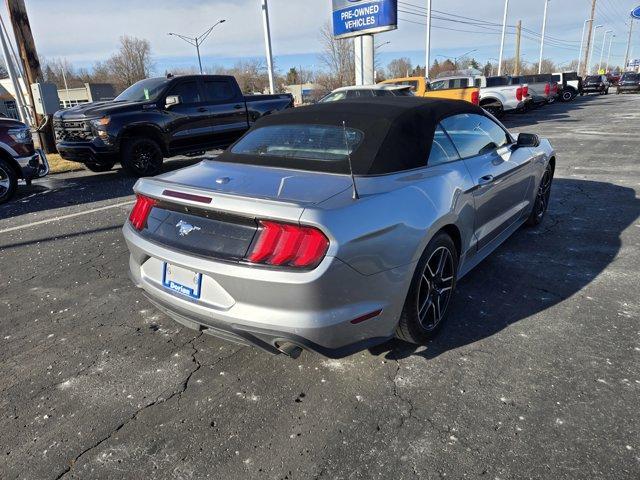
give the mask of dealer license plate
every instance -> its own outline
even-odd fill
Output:
[[[164,263],[163,270],[163,278],[162,280],[163,286],[167,289],[190,298],[199,299],[201,295],[202,279],[202,274],[177,266],[168,263]]]

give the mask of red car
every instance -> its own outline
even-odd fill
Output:
[[[8,118],[0,118],[0,204],[9,200],[15,193],[19,179],[23,180],[29,185],[34,178],[39,178],[48,174],[49,166],[46,157],[41,150],[35,150],[31,132],[29,127],[20,121]]]

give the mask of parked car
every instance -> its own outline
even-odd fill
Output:
[[[607,95],[609,92],[610,84],[608,79],[606,75],[590,75],[585,78],[583,86],[583,91],[581,94],[597,93]]]
[[[552,75],[553,79],[559,86],[560,101],[567,102],[572,100],[582,92],[582,78],[575,72],[557,72]]]
[[[465,74],[439,78],[430,83],[431,87],[437,89],[440,84],[449,85],[461,85],[474,86],[480,89],[479,98],[479,105],[491,113],[498,118],[505,113],[510,112],[523,110],[526,104],[530,99],[527,85],[510,85],[509,78],[505,76],[486,77],[479,75]]]
[[[20,121],[8,118],[0,118],[0,204],[7,202],[15,194],[18,184],[18,180],[23,180],[29,185],[33,179],[46,176],[49,171],[49,165],[46,156],[42,150],[35,150],[30,128]]]
[[[536,75],[522,75],[520,76],[510,76],[510,85],[527,85],[529,94],[532,100],[532,104],[537,105],[548,104],[553,98],[552,86],[551,82]]]
[[[321,103],[363,97],[370,97],[407,96],[414,96],[414,95],[410,86],[391,85],[387,85],[377,84],[379,85],[354,86],[342,87],[334,90],[319,101]]]
[[[432,82],[428,82],[424,77],[406,77],[402,78],[396,78],[385,80],[380,84],[391,84],[411,87],[412,91],[416,96],[428,98],[438,98],[458,100],[463,100],[475,105],[479,105],[480,95],[479,88],[462,81],[448,80],[436,80]]]
[[[180,154],[195,154],[213,148],[225,148],[242,135],[259,117],[294,106],[291,94],[243,96],[235,77],[219,75],[187,75],[144,79],[132,85],[112,101],[90,103],[59,111],[54,116],[54,127],[58,152],[63,158],[83,163],[90,171],[109,171],[119,160],[125,170],[136,176],[155,175],[160,169],[164,158]]]
[[[184,325],[236,342],[251,344],[273,353],[283,352],[295,357],[305,348],[333,358],[343,356],[395,337],[422,344],[442,327],[457,281],[483,260],[523,224],[536,225],[542,221],[549,203],[556,155],[548,141],[522,132],[517,139],[483,109],[468,102],[435,99],[386,97],[338,101],[298,108],[263,118],[219,157],[151,179],[139,179],[134,188],[138,199],[123,230],[130,253],[131,277],[157,307]]]
[[[618,83],[616,91],[617,94],[624,93],[640,93],[640,73],[629,72],[625,72],[621,77]]]

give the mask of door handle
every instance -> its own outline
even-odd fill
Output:
[[[490,175],[486,175],[480,178],[478,182],[479,185],[486,185],[492,183],[494,180],[494,176],[489,174]]]
[[[238,104],[236,104],[233,108],[237,110],[242,109],[243,107],[242,105]]]
[[[209,110],[205,107],[201,107],[196,110],[201,113],[208,111],[206,110]]]

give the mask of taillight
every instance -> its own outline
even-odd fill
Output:
[[[475,105],[479,105],[479,93],[476,89],[476,91],[473,91],[471,97],[471,103]]]
[[[528,86],[526,85],[522,87],[522,92],[523,98],[526,98],[528,95]]]
[[[549,83],[548,83],[546,84],[545,85],[545,89],[544,91],[546,96],[550,95],[551,89],[551,87]]]
[[[325,255],[329,244],[327,237],[319,230],[313,227],[294,225],[262,220],[257,238],[254,242],[246,258],[249,262],[280,266],[287,266],[305,268],[317,265]]]
[[[134,228],[139,231],[145,227],[147,219],[152,209],[157,203],[157,201],[148,197],[141,195],[137,195],[137,200],[129,216],[129,220]]]
[[[516,91],[516,97],[518,101],[521,101],[523,97],[523,89],[522,87],[518,87]]]
[[[558,92],[558,84],[554,84],[552,88],[553,92],[556,93]]]

